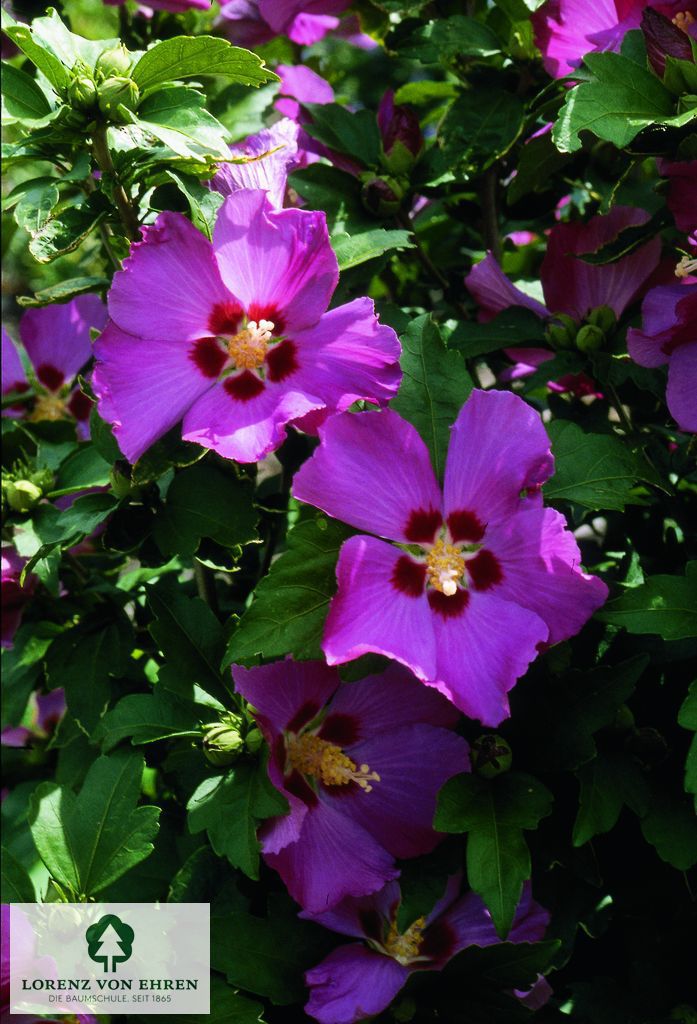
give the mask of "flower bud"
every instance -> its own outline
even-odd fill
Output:
[[[686,31],[651,7],[646,7],[642,13],[641,29],[645,40],[648,60],[655,73],[662,78],[665,72],[667,56],[692,62],[693,58],[690,39]]]
[[[569,349],[573,347],[577,329],[576,322],[568,314],[558,313],[547,325],[545,333],[551,346],[555,349]]]
[[[224,716],[221,721],[204,725],[203,751],[209,762],[217,766],[225,766],[234,763],[245,750],[245,742],[242,734],[243,720],[241,716],[231,713]]]
[[[95,73],[99,81],[115,76],[126,76],[131,68],[132,60],[132,55],[129,51],[122,43],[117,46],[106,50],[101,53],[95,64]]]
[[[403,174],[409,172],[423,149],[423,137],[418,118],[408,106],[395,105],[393,90],[388,90],[384,95],[379,107],[377,115],[378,125],[382,139],[383,161],[388,170],[394,174]]]
[[[605,343],[605,335],[601,328],[590,324],[581,327],[576,337],[576,346],[579,351],[586,353],[599,350]]]
[[[6,500],[11,509],[17,512],[29,512],[38,504],[43,495],[42,489],[34,483],[28,480],[18,480],[16,481],[7,481],[3,482],[3,489]]]
[[[109,77],[99,87],[99,107],[103,114],[116,123],[128,123],[128,119],[119,108],[123,108],[127,111],[136,111],[139,100],[139,90],[135,82],[127,78],[119,77]]]
[[[471,757],[473,770],[482,777],[490,779],[510,770],[512,762],[512,751],[507,742],[497,734],[488,734],[480,737],[472,744]]]
[[[95,107],[97,102],[97,89],[93,80],[86,75],[80,75],[71,82],[68,88],[67,96],[68,102],[72,105],[74,109],[81,111],[88,111]]]
[[[363,204],[368,211],[378,216],[391,216],[398,212],[405,194],[405,190],[396,179],[386,176],[369,177],[364,183],[361,192],[361,197]]]
[[[606,335],[612,332],[616,326],[617,320],[615,313],[610,307],[603,305],[592,310],[586,318],[587,323],[599,328]]]
[[[246,748],[250,754],[257,754],[265,741],[261,732],[258,728],[254,727],[247,734],[245,738],[245,744]]]

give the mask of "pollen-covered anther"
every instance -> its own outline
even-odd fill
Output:
[[[427,568],[428,584],[448,597],[456,595],[458,583],[462,578],[465,570],[465,558],[459,548],[441,539],[436,542],[428,555],[426,564]]]
[[[675,269],[675,276],[678,278],[683,278],[693,274],[697,273],[697,260],[688,256],[683,256],[676,266]]]
[[[356,765],[338,746],[313,734],[307,734],[290,737],[287,742],[288,755],[291,766],[302,774],[318,777],[325,786],[342,786],[354,782],[366,792],[371,792],[372,788],[371,782],[380,782],[380,777],[378,773],[370,770],[367,764]]]
[[[227,340],[227,347],[228,353],[237,369],[257,369],[263,365],[268,349],[268,344],[272,336],[272,332],[275,326],[273,322],[266,320],[255,321],[250,320],[244,328]]]
[[[687,33],[691,25],[695,23],[695,16],[689,11],[675,13],[677,14],[671,19],[674,25],[681,30]]]
[[[418,917],[405,932],[400,934],[397,928],[396,920],[392,922],[389,932],[384,944],[385,951],[404,967],[419,958],[419,953],[426,921],[424,917]]]
[[[67,417],[67,413],[65,401],[56,394],[48,393],[47,394],[38,396],[32,410],[27,418],[32,422],[51,421],[56,421]]]

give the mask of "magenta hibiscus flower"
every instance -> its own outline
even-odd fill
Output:
[[[494,945],[500,941],[485,905],[473,892],[460,897],[461,877],[457,874],[449,880],[444,894],[429,914],[418,918],[401,933],[396,922],[402,895],[396,882],[389,883],[376,895],[358,900],[348,898],[328,913],[299,915],[359,941],[338,947],[322,963],[306,972],[305,979],[311,993],[305,1012],[323,1024],[351,1024],[377,1014],[387,1008],[414,971],[440,971],[454,955],[469,947]],[[512,943],[540,941],[549,923],[549,913],[532,899],[531,886],[527,883],[506,941]]]
[[[285,35],[298,45],[310,45],[321,39],[330,31],[338,27],[340,21],[335,15],[342,13],[350,4],[350,0],[273,0],[229,0],[222,5],[217,25],[224,28],[229,38],[235,43],[245,46],[257,46],[267,42],[279,35]]]
[[[648,293],[642,305],[642,328],[631,328],[626,336],[629,355],[642,366],[655,367],[668,363],[668,378],[666,399],[669,411],[681,429],[697,434],[697,277],[685,277],[682,283],[657,287]]]
[[[697,232],[697,190],[694,185],[697,180],[697,160],[672,162],[664,160],[659,160],[658,165],[659,173],[668,178],[670,184],[667,203],[669,208],[673,214],[676,225],[680,231],[690,234]]]
[[[240,189],[260,189],[265,190],[272,206],[280,210],[284,205],[288,174],[299,165],[298,148],[299,126],[289,118],[283,118],[269,128],[265,129],[230,147],[232,157],[245,157],[249,161],[244,163],[224,163],[219,166],[216,174],[211,180],[209,187],[227,197]]]
[[[0,742],[3,746],[16,747],[24,747],[30,745],[35,741],[45,741],[51,736],[64,714],[66,709],[65,695],[62,687],[45,694],[32,693],[29,700],[29,717],[26,725],[10,726],[3,729],[0,735]]]
[[[285,661],[249,670],[233,666],[235,687],[254,707],[257,720],[270,746],[269,778],[288,801],[291,812],[264,825],[261,835],[265,861],[278,871],[294,899],[311,912],[324,911],[348,895],[357,896],[374,892],[398,875],[393,858],[413,857],[433,849],[441,837],[432,827],[438,791],[449,777],[469,769],[468,743],[448,730],[459,716],[437,693],[426,691],[407,671],[394,666],[381,675],[342,685],[337,672],[322,663],[296,663]]]
[[[581,573],[579,550],[561,515],[525,494],[531,489],[535,494],[554,469],[550,443],[539,415],[513,393],[474,391],[463,407],[452,430],[442,494],[434,474],[426,447],[414,428],[394,412],[351,414],[332,418],[320,429],[321,445],[294,478],[294,496],[374,536],[358,535],[343,544],[337,567],[338,592],[331,605],[324,632],[323,649],[330,665],[345,663],[371,651],[394,658],[410,668],[425,683],[438,689],[468,716],[494,726],[509,714],[507,694],[544,644],[554,644],[576,633],[608,596],[604,582]]]
[[[1,555],[1,596],[2,618],[1,641],[2,647],[11,648],[13,643],[15,633],[20,624],[24,609],[31,596],[36,580],[36,576],[28,575],[23,586],[20,582],[21,574],[27,559],[20,556],[12,545],[3,544]]]
[[[229,196],[219,210],[212,244],[181,214],[166,212],[143,231],[143,241],[134,244],[121,272],[115,275],[109,297],[110,323],[94,347],[97,360],[93,381],[101,416],[114,425],[114,434],[125,457],[134,462],[150,445],[183,419],[183,437],[241,462],[254,462],[282,443],[289,423],[308,425],[308,414],[341,411],[360,398],[383,405],[396,393],[400,378],[398,338],[392,329],[378,322],[371,299],[361,297],[325,313],[338,279],[337,259],[330,245],[324,213],[291,209],[275,210],[264,191],[242,189]]]
[[[690,9],[695,7],[694,0],[670,0],[666,3],[651,0],[618,0],[548,0],[532,17],[536,43],[543,55],[544,66],[550,75],[561,78],[578,67],[586,53],[601,51],[619,51],[626,32],[640,27],[643,9],[648,6],[671,18],[675,18],[683,25],[682,13],[691,17]]]
[[[64,304],[56,304],[27,311],[22,317],[19,324],[20,337],[36,378],[35,387],[37,396],[33,404],[13,407],[6,414],[12,416],[23,415],[25,408],[31,421],[54,420],[73,417],[77,422],[79,434],[84,437],[90,436],[88,423],[92,402],[75,383],[76,376],[90,360],[92,353],[90,328],[103,329],[107,318],[105,306],[96,295],[84,295]],[[2,393],[23,392],[29,388],[29,383],[17,349],[4,328],[2,334]]]

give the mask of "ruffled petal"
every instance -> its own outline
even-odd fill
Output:
[[[641,306],[642,328],[631,328],[627,333],[627,348],[632,359],[640,365],[653,368],[662,365],[667,361],[671,348],[681,343],[694,341],[694,324],[697,317],[697,283],[684,283],[659,286],[648,292]]]
[[[235,664],[231,668],[235,689],[279,731],[290,729],[295,731],[313,719],[330,699],[339,686],[340,680],[337,671],[318,661],[296,663],[288,659],[267,665],[247,669]]]
[[[160,213],[155,223],[142,229],[143,241],[132,244],[130,257],[124,261],[123,270],[115,274],[108,300],[110,317],[123,331],[152,340],[189,341],[215,333],[211,321],[215,308],[224,308],[236,300],[224,285],[217,266],[211,244],[183,215],[175,212]]]
[[[387,850],[397,858],[415,857],[431,851],[442,837],[432,827],[438,792],[448,779],[469,769],[469,747],[465,740],[449,731],[425,724],[417,724],[393,729],[346,749],[355,764],[367,764],[372,772],[377,772],[381,779],[373,783],[369,794],[358,787],[327,788],[327,798],[334,797],[337,807],[359,824]]]
[[[372,1017],[387,1008],[408,979],[409,971],[395,960],[380,954],[358,944],[352,944],[336,949],[318,966],[306,972],[305,980],[311,994],[305,1008],[306,1014],[323,1024],[349,1024]]]
[[[216,385],[196,401],[184,417],[183,438],[214,450],[224,457],[243,463],[256,462],[280,446],[286,436],[287,424],[323,406],[321,400],[298,389],[288,389],[285,384],[273,384],[268,381],[262,382],[254,375],[255,389],[260,386],[260,390],[248,397],[238,397],[227,390],[228,381]]]
[[[220,209],[214,230],[213,243],[223,280],[248,311],[261,308],[264,318],[273,322],[285,332],[297,330],[315,324],[326,310],[338,280],[338,263],[329,241],[325,213],[293,209],[274,210],[264,191],[242,189],[229,196]]]
[[[498,313],[513,306],[523,306],[543,318],[549,315],[545,306],[516,287],[505,274],[492,254],[488,251],[486,257],[473,267],[465,279],[465,285],[479,305],[479,319],[485,322],[490,320]]]
[[[333,417],[320,428],[321,445],[295,476],[292,494],[300,500],[320,508],[328,514],[353,526],[391,539],[405,541],[432,541],[441,520],[441,496],[426,446],[413,426],[391,411],[341,415]]]
[[[539,414],[517,396],[509,392],[474,390],[464,405],[452,430],[445,471],[444,498],[446,517],[467,513],[475,516],[481,527],[512,514],[519,508],[521,491],[542,484],[552,474],[554,463],[549,439]],[[462,538],[476,541],[481,540],[481,535]]]
[[[96,365],[92,377],[92,386],[97,397],[100,416],[113,426],[114,435],[122,452],[130,462],[134,462],[157,440],[180,421],[191,405],[211,387],[211,379],[203,374],[194,361],[191,346],[179,340],[145,340],[126,333],[111,322],[95,344]]]
[[[293,899],[311,913],[321,913],[346,897],[366,895],[381,889],[384,884],[399,876],[392,856],[380,846],[369,834],[330,802],[321,799],[313,806],[308,808],[298,840],[274,854],[264,853],[265,861],[280,875]]]
[[[545,69],[553,77],[563,77],[579,65],[584,55],[594,48],[591,37],[599,33],[604,33],[616,29],[619,18],[615,0],[594,0],[593,4],[585,0],[549,0],[531,18],[535,32],[535,43],[542,52]],[[603,48],[616,48],[609,45]]]
[[[315,326],[295,333],[293,339],[302,355],[302,364],[295,380],[296,384],[310,393],[321,396],[329,411],[342,412],[359,399],[384,406],[395,395],[402,377],[399,361],[401,347],[396,334],[392,328],[379,322],[371,298],[359,298],[324,314]]]
[[[398,881],[390,881],[381,890],[368,896],[357,898],[348,897],[329,910],[318,914],[312,914],[306,911],[301,911],[298,916],[303,919],[310,920],[330,930],[346,936],[373,939],[380,942],[384,937],[384,932],[389,928],[389,924],[395,917],[401,901],[401,893]]]
[[[246,140],[231,147],[231,157],[242,157],[253,158],[245,163],[224,163],[219,165],[216,175],[210,181],[211,188],[226,197],[241,189],[260,189],[266,192],[272,206],[279,209],[283,207],[288,175],[295,165],[298,151],[298,125],[289,118],[283,118],[269,128],[250,136]]]
[[[439,689],[466,715],[489,726],[496,726],[509,715],[507,694],[538,654],[538,645],[548,639],[548,627],[536,613],[490,593],[480,593],[470,590],[468,603],[460,615],[444,616],[434,610],[433,617],[437,664],[436,672],[426,680]]]
[[[540,272],[546,302],[552,313],[564,312],[581,321],[595,307],[608,306],[619,317],[639,293],[642,287],[658,265],[661,251],[661,240],[658,236],[628,255],[609,264],[595,265],[583,261],[579,256],[597,251],[617,237],[626,228],[645,224],[651,217],[646,211],[633,207],[616,206],[606,215],[595,216],[585,223],[567,223],[555,225],[550,234],[546,252]]]
[[[682,430],[697,433],[697,341],[679,346],[671,355],[669,365],[666,398],[669,411]]]
[[[323,649],[329,665],[341,664],[371,652],[386,655],[404,664],[421,678],[428,679],[434,676],[436,664],[433,631],[430,612],[425,592],[417,595],[398,589],[393,582],[402,553],[397,549],[381,541],[365,536],[355,536],[346,541],[341,550],[337,568],[338,592],[332,601],[324,632]]]
[[[20,336],[40,381],[52,390],[56,390],[64,383],[71,381],[92,356],[90,328],[102,329],[106,325],[107,314],[105,305],[96,295],[84,295],[64,304],[58,304],[28,310],[21,319],[19,327]]]
[[[608,589],[604,582],[597,577],[583,573],[580,568],[581,555],[573,534],[567,529],[564,517],[554,510],[540,508],[520,512],[488,529],[484,541],[485,548],[495,555],[501,567],[503,579],[496,585],[495,594],[531,610],[541,617],[549,628],[549,643],[554,644],[576,634],[591,616],[607,599]]]

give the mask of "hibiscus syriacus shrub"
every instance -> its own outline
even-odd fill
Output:
[[[145,4],[73,0],[45,10],[18,1],[3,10],[4,197],[2,578],[4,902],[123,900],[210,903],[213,1021],[352,1023],[361,1020],[506,1024],[525,1020],[659,1024],[694,1019],[690,870],[697,863],[696,778],[697,524],[697,12],[694,1],[366,0],[154,0]]]

